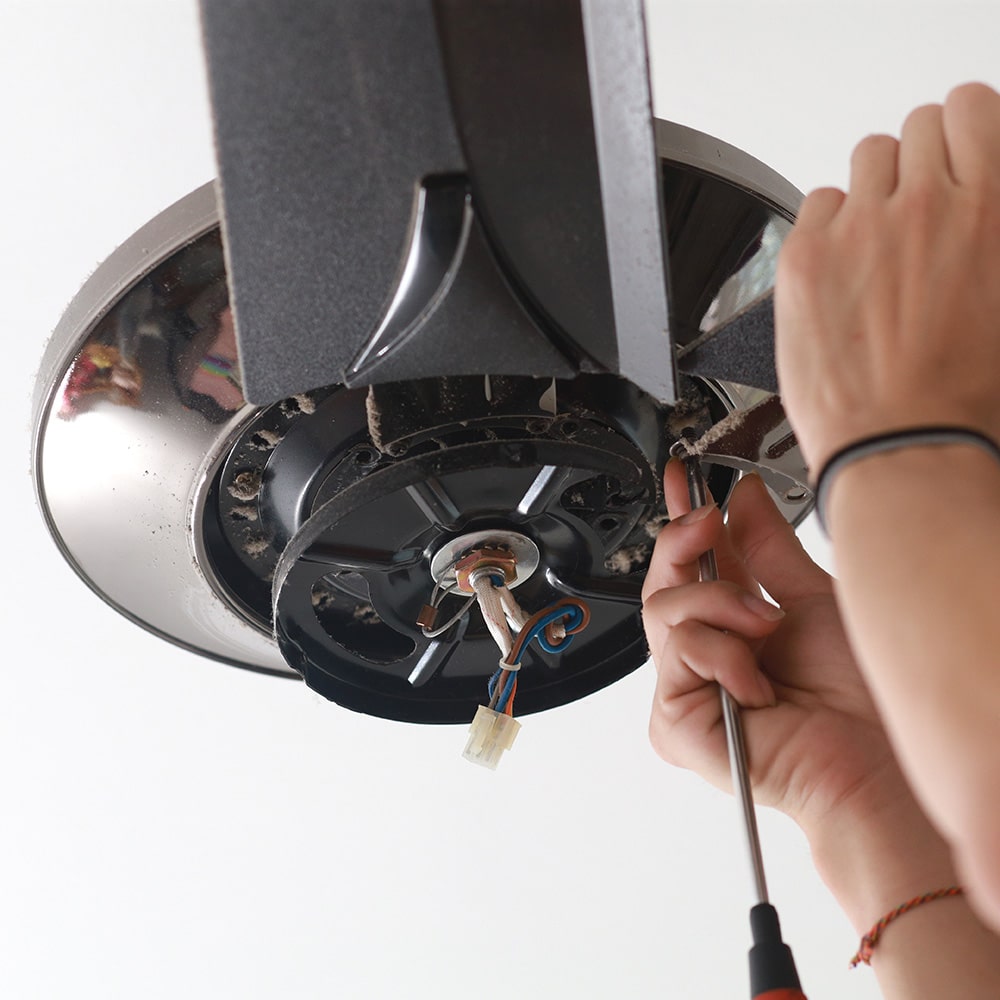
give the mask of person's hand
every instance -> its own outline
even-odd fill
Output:
[[[1000,359],[1000,94],[981,84],[952,90],[943,106],[920,107],[906,119],[900,140],[870,136],[853,153],[849,194],[824,188],[808,196],[779,257],[775,302],[777,367],[785,410],[814,475],[836,450],[873,434],[925,425],[965,426],[1000,442],[997,383]],[[902,766],[926,813],[947,838],[965,875],[969,897],[995,929],[1000,930],[1000,802],[995,793],[1000,764],[995,720],[1000,716],[1000,688],[994,659],[1000,636],[994,596],[1000,583],[1000,465],[985,450],[957,443],[944,447],[905,447],[854,461],[838,473],[826,504],[838,565],[838,602],[853,648]]]
[[[867,137],[853,152],[849,193],[826,187],[809,194],[779,257],[775,302],[777,367],[784,405],[810,467],[816,471],[838,449],[867,435],[930,423],[973,428],[1000,440],[996,384],[1000,364],[1000,179],[1000,95],[984,85],[970,84],[953,90],[943,105],[921,106],[907,117],[899,140],[883,135]]]
[[[727,526],[718,507],[700,508],[689,521],[681,516],[690,510],[683,465],[675,459],[667,467],[664,483],[670,521],[659,535],[644,586],[644,623],[658,678],[650,728],[653,747],[666,761],[694,770],[721,789],[732,787],[717,682],[721,682],[742,706],[752,782],[757,800],[792,815],[808,833],[829,821],[831,812],[843,807],[861,810],[907,793],[881,724],[845,640],[829,576],[811,561],[756,475],[743,478],[732,495]],[[722,580],[715,583],[698,583],[698,555],[714,547]],[[760,596],[761,586],[779,603],[783,616]]]
[[[846,642],[829,577],[809,559],[757,476],[744,477],[733,492],[726,525],[718,508],[699,509],[687,522],[681,518],[689,509],[684,468],[676,460],[667,466],[664,483],[670,521],[659,535],[644,589],[644,622],[658,676],[649,732],[655,749],[668,761],[694,770],[722,789],[731,786],[717,680],[741,703],[751,779],[757,801],[782,809],[804,829],[818,870],[860,935],[903,900],[958,882],[950,850],[916,802],[896,762],[883,727]],[[966,899],[955,898],[924,907],[895,924],[877,949],[874,964],[885,996],[894,1000],[960,994],[970,1000],[997,996],[1000,988],[1000,954],[996,938],[975,918]],[[698,555],[715,548],[722,581],[698,583]],[[779,603],[785,615],[778,618],[761,606],[759,584]]]

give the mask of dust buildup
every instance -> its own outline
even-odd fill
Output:
[[[311,595],[311,603],[314,608],[319,611],[324,611],[331,607],[335,604],[335,595],[329,588],[318,583],[313,589]]]
[[[232,508],[229,513],[232,520],[240,522],[256,522],[259,516],[257,508],[251,505],[240,505]]]
[[[241,546],[245,554],[253,558],[258,558],[268,551],[270,547],[269,543],[265,537],[261,535],[250,535],[242,541]]]
[[[258,451],[266,451],[273,450],[282,439],[283,435],[277,431],[266,429],[261,429],[254,432],[249,439],[249,444]]]
[[[643,529],[650,538],[655,540],[663,526],[669,522],[669,515],[665,513],[653,516],[643,523]]]
[[[335,612],[345,616],[349,612],[351,621],[356,625],[371,626],[382,624],[382,620],[371,603],[365,603],[350,607],[351,598],[326,584],[321,582],[315,585],[311,594],[311,604],[318,613],[329,612]]]
[[[764,435],[778,425],[785,417],[779,398],[775,395],[769,395],[747,409],[734,410],[704,433],[695,441],[681,439],[689,455],[703,455],[724,439],[727,453],[753,457],[763,442]]]
[[[381,623],[381,619],[371,604],[363,604],[356,607],[353,612],[352,616],[354,620],[363,625],[375,625]]]
[[[626,575],[640,569],[644,568],[648,560],[650,549],[649,544],[639,544],[621,548],[610,555],[605,561],[605,568],[614,575]]]
[[[300,411],[306,415],[310,415],[314,413],[316,409],[316,401],[308,394],[298,394],[293,397],[297,403]]]
[[[232,482],[228,485],[227,490],[235,499],[245,502],[254,501],[259,495],[262,484],[262,478],[260,470],[244,470],[234,476]]]
[[[680,439],[685,431],[703,432],[711,426],[711,417],[708,402],[701,394],[689,388],[673,407],[667,419],[667,429],[672,439]]]
[[[374,386],[370,386],[366,398],[366,413],[368,425],[369,436],[373,444],[380,452],[385,453],[385,443],[381,435],[382,414],[375,397]]]
[[[706,431],[702,436],[695,441],[685,441],[689,454],[696,455],[704,454],[706,450],[724,436],[736,430],[744,424],[751,409],[740,409],[733,411]]]

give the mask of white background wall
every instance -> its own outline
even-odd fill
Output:
[[[0,285],[4,354],[11,378],[0,400],[4,441],[2,617],[5,644],[0,689],[0,994],[12,998],[466,998],[536,997],[713,998],[745,996],[748,882],[733,803],[654,758],[645,737],[651,667],[581,703],[526,720],[517,746],[494,776],[462,762],[460,729],[410,727],[351,715],[295,684],[222,667],[172,648],[117,617],[75,579],[46,536],[32,499],[28,473],[28,410],[33,375],[45,338],[83,279],[120,240],[214,173],[195,6],[193,0],[5,0],[0,6]],[[907,110],[972,77],[1000,85],[1000,6],[995,3],[791,3],[649,0],[657,113],[715,134],[763,159],[803,188],[846,181],[847,155],[867,132],[897,129]],[[855,937],[812,872],[804,839],[782,816],[764,814],[760,821],[772,889],[811,1000],[877,996],[870,972],[846,972]]]

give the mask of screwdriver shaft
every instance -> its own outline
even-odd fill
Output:
[[[758,831],[739,707],[726,689],[719,685],[733,787],[741,809],[746,846],[753,878],[757,903],[768,903],[769,899]],[[703,506],[708,502],[708,493],[699,457],[695,455],[684,455],[684,463],[686,468],[689,497],[692,509]],[[715,581],[720,579],[714,550],[708,550],[699,557],[699,576],[701,581]]]
[[[757,903],[768,903],[769,899],[748,769],[742,725],[738,706],[725,688],[720,686],[720,695],[723,711],[734,791],[741,804],[745,841],[752,873]]]

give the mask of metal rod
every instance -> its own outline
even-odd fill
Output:
[[[747,761],[741,719],[738,706],[725,688],[720,686],[720,696],[723,710],[734,792],[740,801],[747,852],[752,872],[757,903],[768,903],[769,899]]]
[[[727,690],[719,685],[734,793],[738,800],[742,814],[745,840],[758,903],[768,903],[769,899],[764,869],[739,707]],[[708,493],[699,455],[686,453],[683,457],[687,475],[688,492],[692,510],[708,503]],[[719,580],[717,563],[714,550],[708,550],[699,557],[699,575],[701,582]]]

